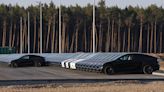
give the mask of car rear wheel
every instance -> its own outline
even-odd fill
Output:
[[[146,74],[152,74],[153,70],[153,67],[149,65],[145,65],[143,68],[143,73]]]
[[[110,75],[114,74],[114,69],[110,66],[106,66],[104,69],[104,73],[108,75]]]
[[[12,62],[11,65],[11,67],[15,67],[14,68],[18,67],[18,64],[14,62]]]
[[[35,67],[41,67],[42,63],[41,65],[41,62],[35,62]]]

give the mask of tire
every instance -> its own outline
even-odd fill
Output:
[[[108,75],[110,75],[114,74],[114,69],[110,66],[106,66],[104,69],[104,73]]]
[[[12,62],[11,65],[11,67],[15,68],[18,67],[18,64],[14,62]]]
[[[153,67],[149,65],[145,65],[143,68],[143,73],[146,74],[152,74],[153,70]]]
[[[35,67],[41,67],[42,66],[41,62],[38,62],[38,61],[34,63]]]

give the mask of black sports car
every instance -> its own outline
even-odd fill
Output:
[[[157,59],[157,58],[147,55],[143,54],[128,54],[126,55],[125,55],[121,57],[114,61],[110,62],[107,63],[103,65],[103,69],[102,73],[103,72],[106,74],[112,74],[118,72],[139,72],[147,74],[152,74],[153,71],[159,70],[159,66],[160,67],[158,62]]]
[[[24,55],[26,56],[22,56],[21,58],[14,60],[10,62],[9,66],[14,67],[30,66],[34,66],[38,67],[43,66],[47,66],[49,63],[45,61],[45,58],[40,56],[34,55]]]

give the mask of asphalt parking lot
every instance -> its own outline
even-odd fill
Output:
[[[110,75],[106,75],[102,73],[86,72],[87,71],[72,70],[59,67],[55,66],[39,67],[28,67],[12,68],[5,66],[1,66],[0,69],[0,80],[33,80],[37,79],[35,80],[41,79],[39,80],[46,79],[164,79],[164,76],[151,75],[141,74],[120,74]]]

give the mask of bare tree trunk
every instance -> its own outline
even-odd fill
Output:
[[[48,51],[49,44],[50,34],[52,21],[52,17],[50,17],[48,21],[48,30],[46,43],[46,51]]]
[[[109,35],[109,31],[107,31],[106,38],[106,45],[105,52],[109,52],[109,37],[110,39]]]
[[[68,52],[69,48],[69,35],[67,31],[67,27],[66,26],[65,35],[65,47],[64,45],[65,52]]]
[[[84,27],[84,41],[85,53],[87,50],[87,31],[86,26],[86,22],[85,20]]]
[[[27,20],[26,18],[25,27],[25,50],[27,54],[28,52],[28,29],[27,24]]]
[[[42,35],[43,35],[42,38],[43,36],[42,40],[43,39],[42,43],[43,49],[42,47],[44,53],[45,52],[49,52],[47,51],[46,50],[46,41],[48,36],[49,36],[47,31],[48,29],[47,30],[48,26],[46,26],[48,25],[43,25],[43,27],[45,26],[45,28],[44,28],[43,29],[42,32],[43,30]]]
[[[95,50],[97,53],[98,49],[98,33],[96,27],[95,29]]]
[[[40,51],[40,38],[41,40],[40,35],[38,35],[38,42],[37,40],[38,44],[38,48],[37,46],[38,50],[38,54]],[[40,34],[40,30],[39,32],[40,28],[38,28],[38,34]]]
[[[76,32],[75,41],[76,46],[75,44],[75,50],[77,53],[78,49],[78,29],[77,27],[75,34]]]
[[[35,51],[36,46],[36,16],[34,16],[34,37],[33,50],[33,54],[36,50]]]
[[[25,17],[24,19],[24,24],[23,37],[23,51],[25,52],[27,49],[27,25],[26,21],[27,21]]]
[[[150,32],[150,27],[148,23],[147,37],[147,53],[149,53],[149,47],[150,43],[149,45],[150,40],[149,42],[150,38],[150,34],[149,30]]]
[[[114,39],[113,37],[114,41],[113,39],[114,52],[116,52],[118,50],[117,39],[117,32],[118,31],[114,30]]]
[[[78,49],[78,45],[79,35],[79,31],[80,23],[77,23],[75,35],[76,35],[75,38],[75,50],[77,53]]]
[[[160,32],[160,53],[162,53],[162,48],[163,41],[162,37],[163,39],[162,29]]]
[[[62,52],[65,52],[65,46],[66,42],[65,44],[66,40],[65,41],[66,38],[66,33],[65,35],[66,29],[66,24],[67,23],[63,22],[62,35]]]
[[[66,36],[66,40],[65,45],[66,43],[65,48],[65,52],[68,52],[69,50],[69,35]]]
[[[92,52],[93,48],[93,42],[92,44],[93,40],[92,37],[93,39],[93,30],[92,32],[93,28],[91,31],[91,32],[90,45],[90,52]]]
[[[52,35],[52,39],[51,52],[52,53],[54,52],[54,48],[55,44],[54,46],[55,42],[54,43],[55,37],[56,27],[55,23],[56,25],[55,15],[54,15],[53,28]]]
[[[116,21],[112,20],[112,31],[111,44],[111,52],[113,52],[114,42],[114,22]]]
[[[120,40],[120,36],[121,26],[121,22],[120,15],[119,13],[119,19],[118,30],[118,34],[117,38],[118,36],[117,42],[118,46],[118,50],[116,51],[120,52],[121,48]]]
[[[13,29],[13,22],[11,20],[10,26],[10,30],[9,43],[9,47],[12,47],[12,41]]]
[[[73,32],[73,34],[71,44],[70,48],[70,52],[73,52],[74,42],[75,36]]]
[[[83,46],[82,51],[85,52],[85,40],[86,42],[85,33],[85,28],[82,33],[82,48]]]
[[[22,30],[21,30],[22,31],[22,52],[24,52],[24,49],[25,49],[25,31],[27,30],[25,29],[25,19],[24,19],[24,23],[22,22],[21,26],[22,26]],[[23,19],[22,19],[23,22]],[[24,25],[23,25],[24,24]]]
[[[132,31],[131,34],[131,48],[132,52],[136,51],[134,49],[134,35]]]
[[[102,52],[102,23],[100,21],[99,30],[99,47],[98,51],[101,52]]]
[[[152,53],[153,47],[153,31],[154,27],[153,26],[153,21],[151,24],[151,31],[150,44],[150,53]]]
[[[110,28],[110,20],[108,16],[108,27],[106,37],[106,42],[107,40],[106,45],[106,50],[104,51],[109,52],[110,39],[110,32],[109,34]]]
[[[15,44],[15,40],[16,28],[16,23],[14,21],[14,27],[12,40],[12,47],[16,46],[15,45],[14,42]]]
[[[59,42],[58,37],[59,39],[58,35],[58,31],[56,31],[56,33],[55,40],[56,38],[55,45],[55,52],[58,52],[58,40]]]
[[[138,38],[135,34],[137,32],[132,31],[134,32],[134,49],[133,49],[136,53],[138,50],[138,41],[137,43]]]
[[[124,30],[123,35],[123,46],[122,51],[125,52],[125,47],[126,37],[126,33],[125,35],[126,32]]]
[[[128,30],[128,52],[130,52],[131,46],[131,27],[129,25]]]
[[[137,51],[142,52],[142,35],[143,31],[142,33],[143,29],[143,23],[141,18],[140,26],[140,30],[139,43],[139,50]]]
[[[20,39],[19,41],[20,35],[19,37],[20,33],[18,30],[17,37],[16,47],[17,47],[21,46],[19,45],[20,43]],[[21,50],[17,48],[17,53],[21,52],[19,51]]]
[[[6,31],[7,33],[6,26],[7,26],[6,17],[3,22],[3,38],[2,43],[2,47],[5,47],[6,45]]]
[[[156,38],[157,40],[156,35],[157,35],[156,31],[157,33],[156,28],[157,22],[155,20],[154,29],[154,53],[156,53],[157,49],[157,43]]]

